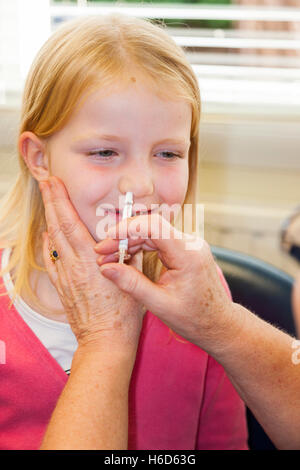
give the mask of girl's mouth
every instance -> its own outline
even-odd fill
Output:
[[[105,215],[109,215],[116,218],[121,221],[123,212],[117,209],[115,211],[113,210],[107,210],[105,211]],[[145,215],[152,213],[154,212],[151,209],[147,211],[136,211],[132,213],[132,216]]]

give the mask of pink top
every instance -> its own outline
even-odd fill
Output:
[[[226,449],[247,449],[247,430],[245,414],[245,406],[230,382],[221,366],[198,347],[173,334],[173,332],[148,310],[145,317],[129,393],[129,449],[163,450]],[[14,307],[8,309],[10,298],[4,295],[0,300],[0,344],[5,346],[5,361],[0,361],[0,449],[38,449],[40,445],[52,412],[68,378],[68,376],[24,321]],[[4,292],[4,287],[1,280],[0,293]],[[225,288],[228,288],[220,271]]]

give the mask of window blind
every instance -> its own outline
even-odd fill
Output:
[[[68,3],[45,0],[9,0],[0,0],[0,105],[17,104],[26,74],[35,54],[40,46],[55,29],[58,25],[67,20],[82,15],[105,14],[118,11],[135,16],[163,20],[175,42],[183,47],[199,81],[204,109],[212,111],[217,110],[244,110],[256,112],[263,107],[266,113],[291,113],[298,116],[300,110],[300,71],[299,67],[300,47],[300,8],[284,6],[270,7],[259,6],[251,7],[243,5],[243,0],[235,0],[237,4],[213,6],[209,5],[171,3],[167,4],[148,3],[91,2],[79,0],[75,3]],[[210,26],[215,25],[222,21],[221,26]]]

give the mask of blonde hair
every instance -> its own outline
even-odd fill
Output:
[[[82,17],[66,22],[55,31],[42,47],[33,61],[24,87],[19,128],[19,136],[26,131],[31,131],[38,137],[44,140],[47,148],[47,139],[64,127],[74,111],[83,103],[88,94],[96,89],[118,83],[126,83],[128,72],[134,68],[157,93],[172,99],[183,99],[190,103],[192,109],[191,142],[189,154],[189,179],[187,192],[184,204],[195,204],[198,167],[200,105],[200,96],[197,79],[181,48],[177,45],[165,30],[165,26],[148,20],[131,17],[121,14],[111,14],[106,16],[94,16]],[[46,311],[31,286],[29,277],[32,269],[45,272],[45,268],[36,262],[36,249],[41,246],[41,233],[47,230],[43,203],[37,181],[31,174],[18,149],[19,172],[10,190],[1,200],[0,213],[0,248],[10,247],[12,250],[8,266],[0,272],[1,277],[7,272],[11,272],[14,285],[12,302],[22,291],[42,310]],[[159,277],[162,266],[156,252],[144,252],[143,273],[155,282]]]

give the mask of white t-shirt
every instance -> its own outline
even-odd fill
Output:
[[[14,303],[14,306],[23,319],[46,348],[49,352],[65,371],[69,373],[71,366],[73,356],[78,344],[69,324],[56,321],[47,318],[38,313],[26,304],[20,296],[16,296]],[[10,293],[13,287],[13,283],[9,272],[3,276],[4,284],[11,299],[13,297]],[[3,251],[1,263],[3,269],[7,266],[12,248],[5,248]]]

